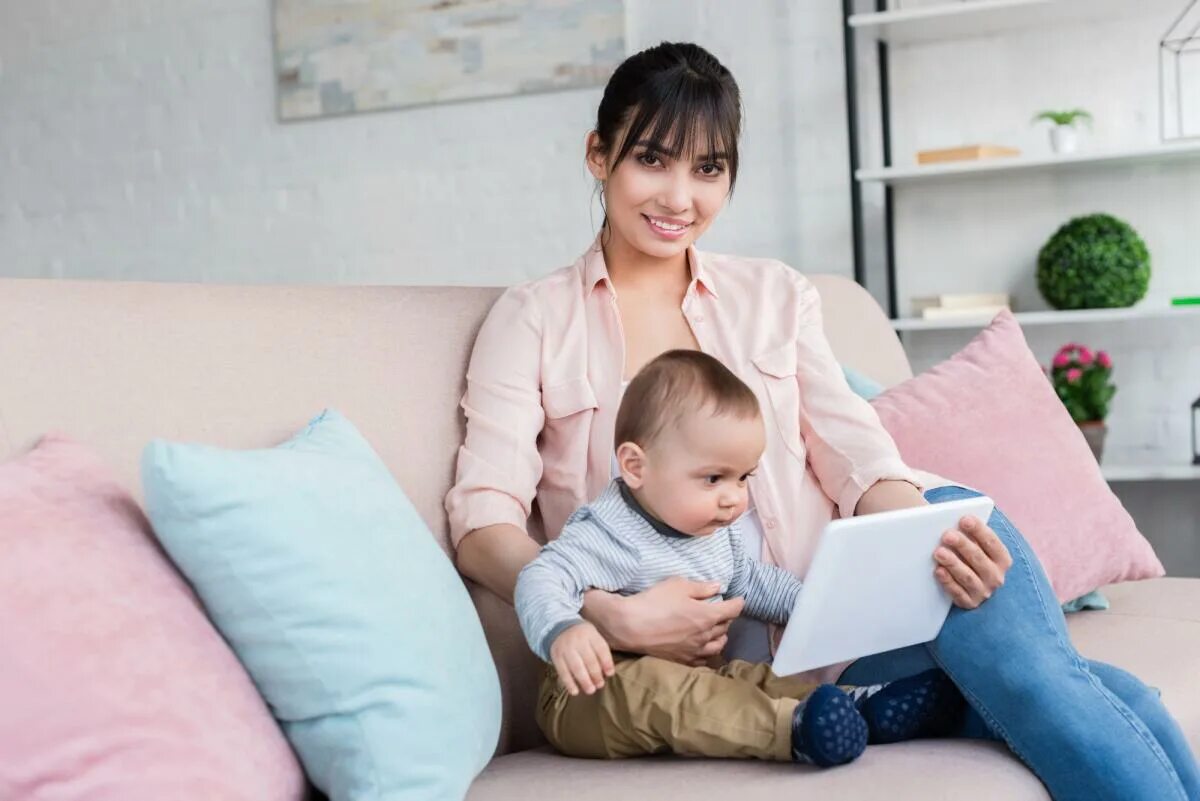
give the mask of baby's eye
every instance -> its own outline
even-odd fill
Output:
[[[721,479],[721,475],[711,475],[704,478],[706,483],[710,485],[715,485],[719,483]]]

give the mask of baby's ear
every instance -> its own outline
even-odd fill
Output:
[[[643,477],[646,465],[646,455],[640,446],[633,442],[623,442],[616,448],[616,457],[620,476],[631,489],[639,489],[643,482]]]

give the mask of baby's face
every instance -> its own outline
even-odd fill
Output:
[[[761,416],[743,418],[702,412],[687,416],[676,426],[662,433],[646,452],[646,462],[638,495],[650,512],[665,523],[681,532],[695,536],[706,536],[729,524],[746,510],[748,503],[747,477],[757,466],[765,446],[765,431]]]

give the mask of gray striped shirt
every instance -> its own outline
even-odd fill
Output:
[[[559,537],[544,547],[518,577],[514,601],[521,626],[532,650],[546,662],[554,639],[566,629],[582,621],[580,614],[584,593],[591,588],[628,595],[639,593],[670,577],[679,576],[695,581],[720,581],[719,595],[724,598],[745,597],[744,615],[777,624],[786,623],[802,586],[800,580],[781,568],[759,562],[746,552],[736,522],[705,537],[693,537],[674,532],[642,511],[618,479],[613,481],[595,501],[579,509],[568,519]]]

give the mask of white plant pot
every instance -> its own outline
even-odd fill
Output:
[[[1076,150],[1078,143],[1078,131],[1074,126],[1068,125],[1056,125],[1050,128],[1050,136],[1052,151],[1058,154],[1068,154],[1072,153]]]

